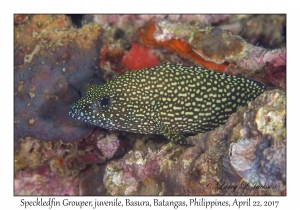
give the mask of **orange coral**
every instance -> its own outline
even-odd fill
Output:
[[[163,41],[158,41],[153,37],[153,33],[154,33],[156,29],[155,24],[154,25],[153,23],[146,26],[140,27],[137,31],[137,35],[141,42],[145,45],[153,47],[161,47],[169,50],[169,51],[178,53],[179,55],[183,57],[187,57],[191,59],[195,62],[209,69],[215,70],[215,71],[219,72],[223,72],[228,66],[228,64],[226,63],[219,64],[203,59],[200,55],[193,51],[193,49],[191,45],[185,41],[180,39],[170,39]]]
[[[158,65],[159,61],[157,56],[153,53],[152,54],[152,49],[149,48],[142,45],[138,43],[133,43],[131,48],[129,51],[125,52],[123,57],[122,60],[123,65],[128,71],[137,70],[145,68],[150,68],[155,66]]]
[[[121,74],[122,73],[124,72],[124,69],[122,64],[121,61],[125,51],[114,48],[110,49],[108,43],[104,43],[104,44],[101,50],[100,51],[100,61],[99,66],[102,68],[108,67],[112,70]]]

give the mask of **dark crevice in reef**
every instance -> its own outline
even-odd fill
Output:
[[[82,27],[82,23],[84,15],[82,14],[67,14],[67,16],[71,18],[72,22],[77,28],[81,28]]]

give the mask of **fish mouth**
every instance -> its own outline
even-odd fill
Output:
[[[94,123],[90,121],[83,116],[77,113],[80,113],[80,111],[75,109],[76,110],[72,109],[71,110],[70,112],[69,110],[69,116],[70,116],[76,120],[78,120],[89,124],[94,125]]]
[[[70,117],[77,119],[75,120],[79,120],[84,121],[84,117],[82,113],[82,111],[75,107],[77,106],[73,105],[72,104],[71,109],[69,112],[69,116],[72,116]]]
[[[69,116],[70,116],[75,119],[78,120],[84,121],[83,120],[85,119],[83,117],[78,114],[79,113],[81,113],[79,111],[72,106],[70,111],[69,112]]]
[[[75,119],[89,124],[92,125],[97,126],[97,123],[92,121],[88,119],[87,118],[89,117],[84,115],[84,111],[80,109],[78,109],[74,104],[73,106],[72,104],[71,109],[69,112],[69,116],[70,116]]]

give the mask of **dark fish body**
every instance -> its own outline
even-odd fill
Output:
[[[245,106],[249,102],[253,100],[265,90],[265,86],[255,81],[244,78],[217,73],[198,67],[185,67],[180,64],[171,64],[167,63],[153,68],[139,70],[119,76],[103,85],[99,86],[94,85],[89,88],[86,95],[73,105],[69,114],[75,118],[100,127],[137,133],[150,134],[162,134],[175,143],[186,144],[185,138],[181,135],[187,133],[196,133],[209,131],[226,122],[230,115],[236,111],[238,107]]]

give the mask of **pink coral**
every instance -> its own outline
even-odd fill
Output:
[[[103,180],[106,188],[109,194],[114,195],[131,195],[139,192],[139,183],[143,183],[144,181],[149,182],[149,177],[154,177],[158,175],[163,158],[157,151],[153,152],[154,151],[149,150],[147,154],[139,151],[134,152],[130,151],[121,161],[114,161],[107,165]]]
[[[78,195],[78,183],[79,181],[78,177],[72,178],[74,177],[61,177],[56,174],[50,170],[49,166],[44,165],[40,167],[37,171],[33,172],[27,171],[19,171],[15,176],[14,184],[15,190],[14,194],[17,195]]]
[[[265,78],[273,85],[277,87],[281,88],[285,90],[286,86],[286,50],[279,49],[277,50],[270,51],[265,55],[264,59],[264,62],[267,63],[265,74]]]
[[[109,159],[113,157],[118,148],[120,144],[118,139],[116,135],[112,134],[102,139],[97,142],[97,146],[101,151],[103,155]]]

